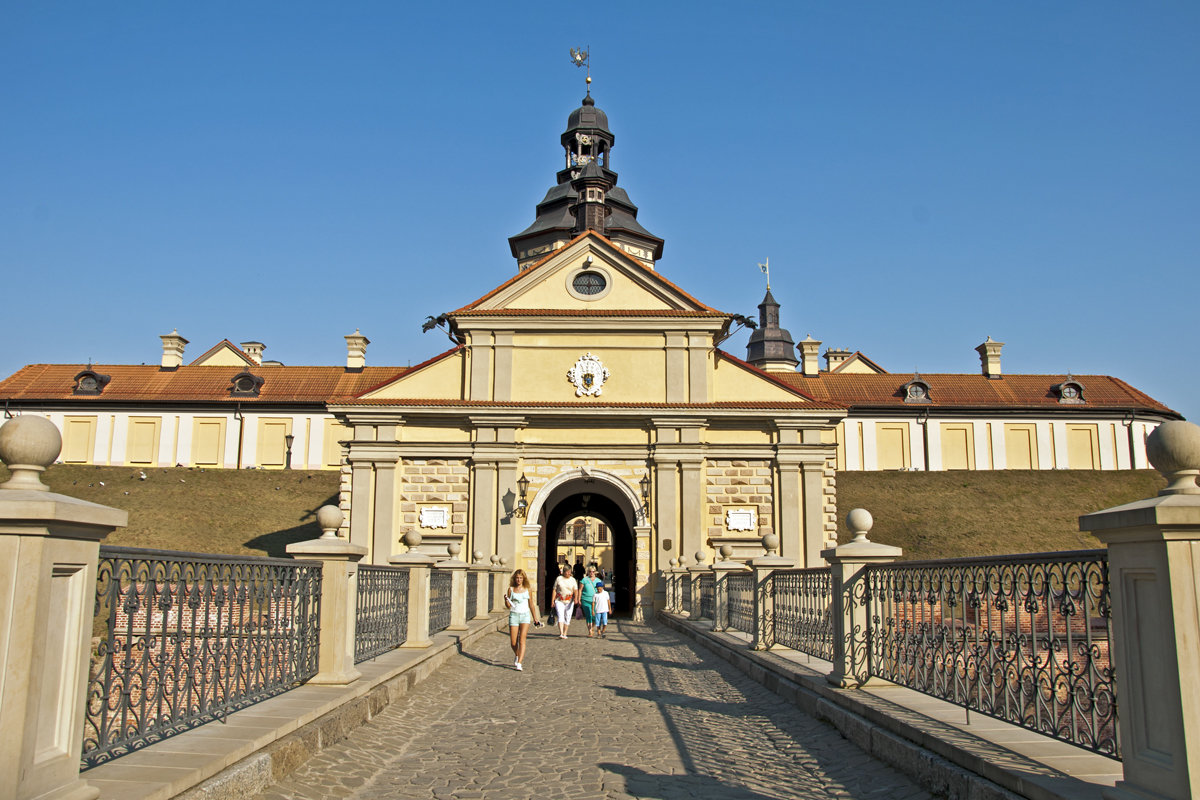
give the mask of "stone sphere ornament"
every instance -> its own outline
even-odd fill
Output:
[[[423,537],[416,529],[409,529],[404,535],[403,540],[410,552],[415,550],[421,544]]]
[[[1168,480],[1168,486],[1159,492],[1160,495],[1181,494],[1200,494],[1196,479],[1200,472],[1200,426],[1187,421],[1178,420],[1161,423],[1146,439],[1146,451],[1149,461]]]
[[[474,563],[479,564],[483,563],[484,556],[484,552],[480,550],[475,550],[473,553],[473,559]]]
[[[705,553],[702,551],[696,551],[695,556],[695,560],[697,564],[703,564],[705,557]]]
[[[49,487],[41,482],[41,473],[60,455],[62,444],[61,435],[57,427],[46,418],[32,415],[23,415],[12,418],[0,426],[0,460],[10,468],[11,479],[3,484],[0,488],[39,491],[49,491]]]
[[[669,561],[670,568],[676,568],[679,564],[679,560],[673,556]]]
[[[320,538],[326,540],[339,538],[337,531],[342,525],[345,519],[344,514],[337,506],[329,505],[325,505],[318,509],[316,513],[316,517],[318,525],[323,532]]]
[[[873,518],[869,511],[861,508],[857,508],[852,510],[847,514],[846,521],[847,526],[854,537],[853,541],[859,542],[864,541],[868,541],[867,535],[873,525]]]
[[[462,550],[461,544],[457,542],[452,542],[447,545],[447,551],[452,559],[458,560],[457,559]]]
[[[500,557],[499,562],[499,564],[503,567],[507,567],[508,563],[508,561],[506,557]]]
[[[765,534],[762,538],[762,544],[765,550],[768,555],[777,555],[780,542],[779,537],[774,534]]]
[[[733,549],[731,545],[726,544],[721,546],[720,551],[721,556],[723,561],[729,561],[731,558],[733,553]]]
[[[499,556],[493,553],[489,558],[490,563],[495,566],[498,566],[500,562]]]

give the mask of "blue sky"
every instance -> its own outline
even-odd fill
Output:
[[[515,271],[506,238],[526,227],[562,161],[558,137],[583,95],[583,74],[569,62],[569,47],[591,47],[595,97],[617,137],[611,160],[648,229],[667,240],[661,272],[713,306],[754,316],[765,287],[755,262],[771,258],[773,288],[792,336],[860,350],[891,372],[976,372],[975,346],[988,335],[1005,343],[1005,372],[1115,374],[1192,419],[1200,416],[1200,373],[1195,344],[1200,234],[1200,4],[1180,2],[782,3],[609,3],[600,10],[566,3],[38,3],[0,8],[0,272],[6,303],[0,374],[34,362],[158,363],[161,335],[176,328],[189,339],[188,360],[223,338],[266,342],[266,357],[292,364],[343,364],[345,335],[358,327],[372,339],[367,363],[406,365],[445,349],[440,333],[421,334],[421,321],[480,296]],[[744,355],[745,333],[726,345]]]

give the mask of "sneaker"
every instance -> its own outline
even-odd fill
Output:
[[[516,662],[515,664],[515,668],[518,672],[523,670],[522,664],[520,662]]]

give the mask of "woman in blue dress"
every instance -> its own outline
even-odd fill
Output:
[[[523,660],[525,655],[527,631],[531,623],[539,627],[541,626],[536,604],[532,603],[533,589],[525,572],[520,568],[512,573],[509,586],[505,593],[504,599],[505,605],[509,610],[510,643],[515,656],[514,668],[519,671],[523,671]]]

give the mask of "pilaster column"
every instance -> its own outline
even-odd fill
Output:
[[[372,540],[372,562],[379,564],[384,563],[393,553],[394,545],[398,540],[394,525],[396,514],[396,463],[377,463],[375,465],[374,483],[375,482]]]
[[[703,514],[705,507],[702,480],[703,461],[698,459],[693,461],[684,461],[680,464],[682,476],[680,534],[684,552],[700,551],[706,539],[703,521]]]
[[[468,618],[468,612],[466,607],[467,593],[466,581],[469,565],[465,562],[458,559],[458,555],[461,551],[461,545],[452,543],[447,546],[451,558],[436,563],[432,569],[440,571],[449,571],[451,575],[451,606],[450,623],[446,630],[457,631],[463,631],[469,629],[465,622]]]
[[[1112,662],[1119,681],[1120,713],[1118,717],[1124,779],[1101,793],[1111,800],[1162,800],[1200,797],[1200,683],[1196,679],[1196,665],[1200,663],[1200,488],[1195,483],[1200,470],[1200,428],[1189,422],[1171,421],[1158,426],[1145,442],[1149,461],[1166,476],[1169,485],[1156,497],[1081,516],[1079,529],[1092,532],[1108,546],[1109,587],[1112,599]]]
[[[407,622],[406,641],[400,646],[406,648],[425,648],[432,644],[429,633],[430,621],[429,614],[431,569],[434,562],[432,558],[418,551],[417,547],[421,540],[420,534],[410,530],[403,538],[409,550],[404,554],[391,556],[388,563],[409,569],[409,581],[407,607]]]
[[[822,566],[821,553],[824,547],[824,490],[823,483],[825,463],[805,462],[802,466],[803,496],[803,506],[802,549],[797,555],[798,560],[807,568]]]
[[[49,492],[39,477],[61,452],[61,437],[55,425],[43,417],[28,415],[13,418],[0,427],[0,460],[9,466],[12,478],[0,486],[0,597],[7,598],[0,606],[0,776],[0,800],[92,800],[100,791],[80,778],[79,767],[82,750],[99,542],[114,530],[127,524],[127,512]]]
[[[370,525],[371,505],[369,501],[373,476],[373,465],[368,461],[359,461],[351,458],[351,495],[353,503],[350,522],[350,543],[369,548],[372,540],[372,533]],[[378,554],[373,554],[371,563],[383,563]]]
[[[754,574],[754,630],[752,636],[751,648],[755,650],[768,650],[775,644],[774,621],[774,596],[773,575],[776,570],[794,568],[796,563],[792,560],[778,556],[779,536],[768,534],[763,537],[763,544],[766,554],[750,560],[749,565]]]
[[[867,630],[869,609],[865,598],[865,567],[869,565],[891,563],[902,555],[902,549],[869,541],[867,534],[874,522],[871,514],[864,509],[854,509],[846,516],[847,525],[855,538],[847,544],[822,551],[820,555],[830,562],[832,575],[833,669],[826,677],[829,683],[844,688],[855,688],[868,680]]]
[[[318,673],[307,682],[315,684],[342,685],[351,683],[361,676],[354,663],[357,598],[357,563],[367,554],[367,549],[339,538],[337,532],[345,517],[336,506],[326,505],[317,511],[317,521],[323,532],[320,538],[288,545],[286,550],[294,559],[318,561],[321,565],[321,589],[320,632],[318,654]]]

